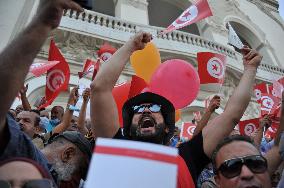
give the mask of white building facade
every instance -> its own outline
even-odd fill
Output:
[[[270,83],[274,80],[284,76],[284,52],[282,44],[284,44],[284,23],[278,12],[278,1],[274,0],[208,0],[213,16],[178,31],[154,38],[154,42],[160,51],[162,61],[175,58],[183,59],[197,67],[196,52],[213,52],[222,54],[227,56],[227,65],[225,82],[221,90],[223,100],[221,108],[216,111],[220,114],[232,92],[239,82],[243,70],[241,54],[235,51],[233,47],[228,45],[228,31],[225,26],[229,21],[245,44],[260,51],[264,57],[257,74],[257,83],[264,81]],[[78,84],[77,72],[81,71],[85,58],[96,59],[96,49],[105,42],[109,43],[118,48],[129,39],[132,35],[140,30],[149,31],[155,36],[173,21],[187,8],[192,4],[193,0],[89,0],[92,9],[80,14],[69,10],[65,12],[59,28],[53,32],[38,55],[37,59],[47,59],[50,39],[54,39],[70,66],[70,88]],[[0,2],[0,13],[1,17],[0,32],[0,51],[25,27],[36,10],[39,0],[11,0]],[[45,75],[38,77],[29,74],[24,83],[29,83],[28,98],[32,105],[39,96],[44,96],[45,90]],[[192,117],[192,112],[204,109],[204,99],[213,93],[202,88],[196,100],[189,106],[182,110],[182,121],[190,121]],[[258,105],[253,97],[251,102],[243,118],[247,119],[259,116]],[[129,63],[120,78],[119,82],[130,80],[134,72]],[[52,105],[66,105],[68,92],[62,92]],[[91,78],[86,78],[80,81],[88,85]],[[21,101],[15,100],[14,107]]]

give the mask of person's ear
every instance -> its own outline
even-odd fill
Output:
[[[165,132],[168,133],[170,132],[168,131],[170,131],[168,127],[165,127]]]
[[[76,151],[75,147],[71,146],[69,147],[67,147],[63,152],[61,155],[61,160],[65,163],[69,161],[71,158],[72,160],[73,155],[74,157],[76,153]]]

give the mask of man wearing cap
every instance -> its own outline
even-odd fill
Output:
[[[85,179],[89,164],[90,159],[92,154],[92,148],[90,143],[83,135],[76,131],[66,131],[51,139],[48,144],[45,148],[41,150],[46,157],[47,157],[48,161],[52,166],[52,175],[56,177],[57,185],[61,188],[78,188],[81,179]]]
[[[124,138],[132,140],[137,140],[166,145],[173,134],[175,121],[175,110],[171,102],[161,96],[148,92],[136,96],[128,100],[123,107],[123,122],[124,130],[122,134],[118,124],[118,115],[115,102],[112,95],[112,90],[116,83],[129,58],[134,51],[143,49],[147,43],[152,39],[151,34],[144,32],[140,32],[133,37],[122,46],[111,58],[108,62],[104,64],[91,85],[91,110],[92,130],[97,137],[118,138]],[[198,176],[204,167],[210,162],[210,158],[214,149],[219,141],[230,134],[242,116],[249,103],[256,73],[257,68],[261,62],[262,56],[245,46],[242,50],[244,54],[243,60],[244,62],[244,72],[239,84],[227,104],[224,112],[213,120],[197,135],[190,141],[180,145],[179,149],[179,153],[182,159],[181,163],[185,163],[191,175],[194,182],[196,182]],[[182,179],[189,179],[185,177],[180,177],[185,173],[181,173],[182,166],[179,167],[178,187],[185,187],[191,183],[184,185]]]

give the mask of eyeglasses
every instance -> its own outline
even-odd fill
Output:
[[[143,104],[141,105],[134,106],[132,107],[135,114],[136,113],[140,113],[144,112],[144,111],[146,108],[147,107],[150,111],[154,113],[159,112],[160,112],[161,108],[161,105],[155,104]]]
[[[250,156],[235,158],[227,160],[223,163],[220,166],[217,170],[216,172],[220,172],[223,176],[230,179],[240,175],[242,168],[243,165],[245,165],[254,173],[264,173],[267,169],[267,161],[263,156],[257,155],[253,155],[251,156]]]
[[[31,180],[26,182],[22,187],[23,188],[54,188],[52,181],[48,179],[42,179],[38,180]],[[12,188],[12,184],[11,186],[10,182],[4,180],[0,180],[0,187],[3,188]]]

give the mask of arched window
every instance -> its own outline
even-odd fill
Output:
[[[148,5],[149,25],[154,26],[162,27],[166,28],[167,27],[177,18],[181,15],[184,10],[190,6],[189,2],[187,0],[187,4],[184,9],[180,8],[175,5],[175,2],[163,0],[150,0]],[[199,30],[196,24],[192,24],[190,25],[185,27],[179,30],[190,33],[197,35],[201,35],[200,34]]]

